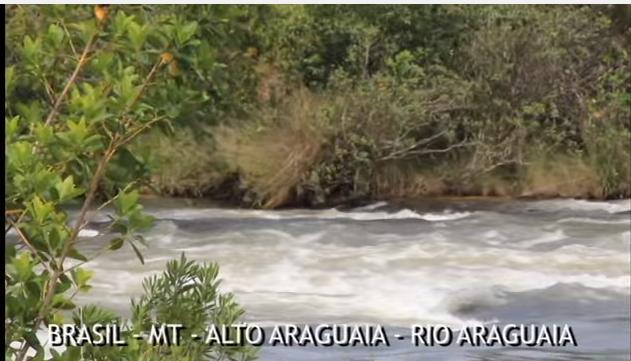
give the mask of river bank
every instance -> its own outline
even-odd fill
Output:
[[[134,146],[143,163],[152,187],[145,190],[159,195],[222,200],[238,206],[260,208],[353,206],[372,201],[407,198],[458,197],[497,197],[538,199],[569,198],[600,200],[627,198],[631,196],[631,166],[629,159],[628,133],[623,133],[614,141],[609,142],[603,136],[597,141],[604,144],[587,152],[565,148],[555,153],[533,150],[523,146],[522,161],[479,161],[481,150],[461,151],[419,159],[395,160],[378,160],[381,150],[375,149],[373,154],[356,150],[349,154],[337,144],[343,140],[336,136],[328,135],[317,141],[285,126],[261,134],[244,130],[210,129],[211,135],[196,137],[186,130],[172,136],[153,133],[142,139]]]
[[[306,202],[296,202],[292,201],[275,206],[274,209],[290,209],[294,208],[323,209],[334,207],[342,209],[349,209],[382,203],[403,207],[411,206],[426,209],[440,208],[446,204],[465,205],[474,203],[478,206],[495,205],[508,202],[560,201],[611,201],[627,199],[628,195],[626,192],[605,197],[595,197],[590,193],[569,192],[561,189],[557,192],[552,192],[547,187],[548,191],[536,193],[531,191],[511,195],[503,193],[497,194],[476,193],[470,194],[456,194],[448,192],[441,194],[420,194],[416,193],[406,197],[399,194],[388,196],[348,198],[343,198],[319,204],[313,204]],[[242,198],[243,192],[235,194],[218,189],[212,189],[203,193],[198,192],[191,189],[181,189],[177,191],[162,189],[158,186],[153,188],[145,188],[142,194],[144,200],[151,203],[156,202],[163,203],[167,202],[178,205],[197,207],[201,206],[234,207],[259,209],[263,207],[252,204],[252,202]]]

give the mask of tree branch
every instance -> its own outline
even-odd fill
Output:
[[[396,159],[404,156],[420,146],[427,144],[440,137],[447,133],[446,131],[442,131],[429,137],[423,139],[403,149],[398,150],[391,153],[379,159],[380,160],[392,159]]]
[[[379,159],[380,161],[387,160],[402,159],[411,156],[418,156],[431,154],[446,153],[458,148],[476,145],[476,142],[466,142],[464,141],[459,143],[451,145],[446,148],[434,149],[430,149],[414,150],[403,153],[404,152],[399,152],[383,157]]]

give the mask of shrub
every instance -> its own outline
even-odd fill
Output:
[[[466,84],[439,69],[426,70],[445,74],[425,78],[424,70],[411,64],[401,55],[391,63],[392,70],[373,80],[352,84],[344,74],[337,74],[334,80],[334,88],[328,94],[320,94],[304,89],[295,92],[285,100],[281,106],[267,106],[260,112],[261,116],[243,128],[224,130],[217,139],[219,152],[241,177],[241,185],[252,192],[246,194],[246,202],[257,206],[274,207],[289,204],[305,204],[315,206],[368,198],[374,191],[375,170],[381,163],[422,158],[431,164],[468,145],[467,140],[457,136],[456,131],[445,119],[462,110],[468,94]],[[456,82],[464,86],[451,88]],[[427,88],[416,88],[422,82]]]
[[[140,133],[173,115],[168,99],[170,91],[181,91],[179,85],[171,83],[173,66],[180,57],[196,57],[196,23],[176,16],[161,16],[157,22],[144,21],[145,17],[99,5],[92,7],[49,7],[11,6],[6,19],[13,41],[6,73],[5,131],[6,141],[5,237],[11,229],[17,234],[17,243],[6,243],[5,274],[6,297],[5,336],[5,359],[23,361],[31,351],[31,359],[42,360],[46,352],[36,335],[46,324],[68,322],[66,312],[76,309],[73,299],[77,293],[89,291],[91,274],[86,267],[90,260],[78,250],[79,233],[88,223],[94,211],[110,206],[109,241],[96,254],[119,249],[127,244],[144,264],[140,249],[145,243],[140,232],[152,225],[152,217],[144,214],[136,188],[144,167],[128,146]],[[219,321],[235,320],[242,312],[229,297],[216,294],[216,266],[196,266],[182,258],[180,263],[170,263],[166,276],[147,282],[147,295],[136,304],[136,312],[145,311],[143,321],[152,320],[148,314],[176,300],[157,296],[155,292],[179,286],[191,279],[199,279],[204,290],[194,295],[182,291],[183,304],[171,306],[172,317],[183,316],[185,306],[200,312],[198,316]],[[70,348],[54,355],[54,359],[67,360],[137,359],[149,353],[152,359],[162,359],[164,350],[178,360],[182,354],[198,359],[196,355],[216,352],[224,356],[225,351],[185,344],[181,350],[174,346],[165,350],[115,349],[104,358],[95,349],[88,359],[84,349]],[[74,322],[112,321],[114,315],[90,305],[74,315]],[[80,207],[73,225],[70,221],[69,210],[76,205]],[[248,351],[240,349],[229,358],[247,356]],[[32,17],[44,19],[31,27],[27,26]],[[126,8],[132,11],[143,12],[138,8]]]
[[[282,105],[262,110],[255,122],[236,129],[226,128],[219,131],[217,139],[219,152],[241,177],[241,186],[250,191],[244,195],[244,201],[250,204],[270,208],[298,201],[302,192],[307,190],[303,187],[308,181],[308,172],[319,159],[329,131],[320,114],[320,100],[305,90],[297,92],[290,98],[284,100]]]

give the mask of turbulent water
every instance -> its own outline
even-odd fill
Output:
[[[631,276],[630,263],[630,201],[594,202],[567,200],[549,201],[495,201],[491,202],[451,201],[392,204],[380,203],[349,210],[295,210],[273,211],[230,209],[159,203],[146,207],[158,219],[153,229],[147,233],[150,246],[145,252],[146,265],[141,265],[132,251],[123,249],[98,258],[90,266],[96,272],[93,291],[82,297],[81,302],[93,302],[125,314],[129,312],[129,298],[141,294],[141,279],[163,269],[165,262],[184,252],[191,259],[216,262],[220,265],[223,289],[234,293],[247,312],[246,321],[265,326],[281,323],[312,324],[328,323],[379,324],[404,334],[411,324],[441,324],[456,327],[489,323],[568,324],[574,329],[578,347],[539,348],[489,347],[412,347],[409,340],[391,340],[391,347],[263,347],[260,355],[265,360],[629,360]],[[100,236],[96,236],[87,246],[98,248]],[[88,231],[83,235],[90,238],[98,233]]]

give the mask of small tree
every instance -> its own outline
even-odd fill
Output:
[[[99,253],[118,249],[127,244],[144,264],[140,248],[145,242],[140,232],[152,225],[152,218],[143,212],[137,189],[146,173],[145,165],[126,148],[135,137],[159,122],[167,124],[173,112],[165,98],[185,87],[174,79],[180,74],[179,59],[195,59],[197,23],[172,14],[146,14],[141,6],[115,12],[107,6],[86,7],[68,6],[14,6],[7,9],[5,20],[12,48],[7,53],[5,119],[6,143],[5,235],[13,229],[19,242],[6,244],[5,273],[6,302],[5,335],[5,358],[11,360],[43,360],[46,352],[35,334],[50,323],[70,322],[64,312],[74,310],[73,322],[86,324],[116,320],[121,324],[126,323],[110,313],[93,306],[76,309],[73,299],[77,293],[89,291],[91,272],[84,267],[91,259],[79,252],[80,232],[88,223],[93,210],[113,208],[108,227],[113,237]],[[185,326],[200,328],[200,322],[222,320],[234,322],[243,312],[230,297],[217,293],[217,265],[196,265],[183,258],[170,264],[164,277],[146,280],[145,287],[148,294],[134,304],[134,316],[127,326],[146,326],[149,321],[160,322],[184,317],[188,311],[200,316]],[[53,352],[54,359],[65,360],[104,360],[200,359],[204,354],[233,358],[249,358],[251,353],[249,349],[217,350],[188,343],[163,349],[132,343],[131,347],[94,349],[70,347],[62,354]],[[180,286],[190,280],[201,280],[193,287],[178,293],[178,299],[168,298],[163,292]],[[80,204],[76,220],[71,223],[67,207]],[[155,313],[156,307],[170,310],[170,314]]]

